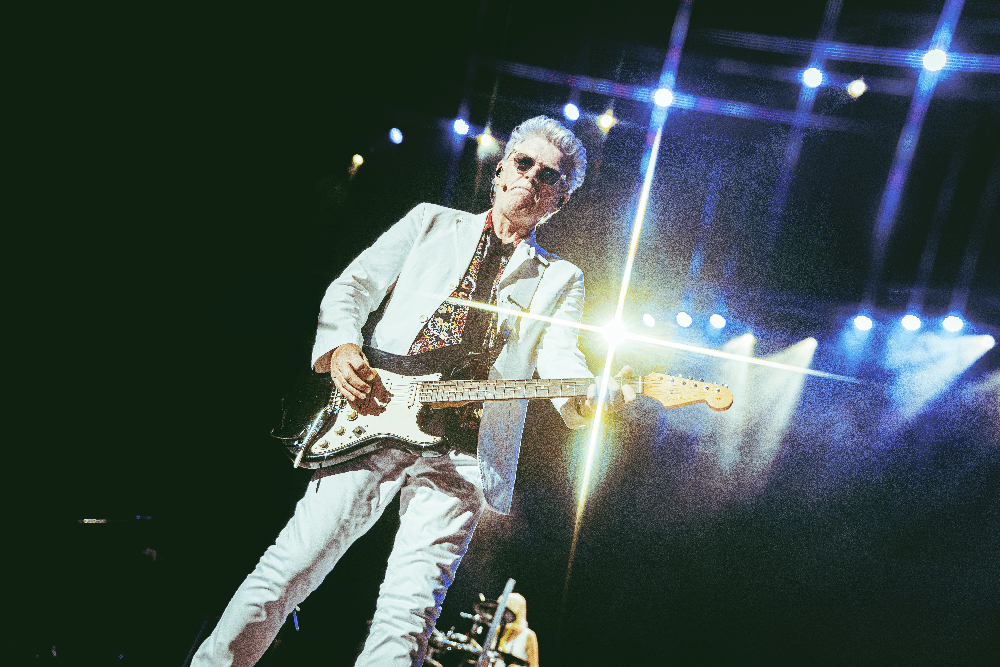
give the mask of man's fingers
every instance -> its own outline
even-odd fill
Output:
[[[334,382],[340,392],[350,400],[358,400],[363,399],[366,395],[365,391],[360,387],[355,387],[346,377],[334,375]],[[358,380],[358,384],[364,384]]]
[[[375,378],[376,373],[370,366],[367,359],[363,354],[359,358],[348,363],[350,368],[359,379],[363,379],[367,378],[369,382]]]
[[[626,378],[632,376],[632,370],[629,365],[625,365],[614,377],[619,378]]]
[[[622,391],[622,395],[624,399],[626,404],[633,402],[636,398],[636,394],[634,389],[628,384],[623,384],[621,389]]]
[[[370,391],[370,385],[363,380],[352,368],[342,374],[342,381],[360,394],[358,398],[362,397]]]

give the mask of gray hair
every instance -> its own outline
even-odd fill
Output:
[[[504,155],[505,161],[517,146],[531,137],[539,137],[548,141],[561,151],[565,157],[565,176],[567,187],[567,194],[570,194],[582,185],[587,165],[586,151],[581,141],[568,129],[557,120],[541,115],[524,121],[513,130]]]

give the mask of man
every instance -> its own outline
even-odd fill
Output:
[[[534,228],[562,207],[583,180],[587,156],[581,142],[556,120],[537,116],[516,128],[494,175],[494,208],[478,216],[425,203],[416,207],[359,256],[329,288],[322,302],[312,364],[316,372],[329,372],[337,389],[353,403],[362,403],[372,388],[373,372],[360,348],[364,323],[388,295],[382,318],[372,331],[371,346],[401,356],[457,344],[495,358],[490,377],[527,379],[536,371],[543,378],[592,377],[577,346],[576,329],[525,317],[506,319],[482,309],[453,305],[447,298],[527,308],[534,314],[578,322],[583,311],[583,276],[577,267],[540,249],[534,241]],[[194,657],[193,665],[251,665],[258,660],[292,609],[321,583],[348,547],[375,523],[396,493],[400,492],[400,523],[368,638],[357,666],[420,665],[446,593],[485,505],[501,513],[509,512],[527,401],[495,401],[453,414],[446,444],[425,450],[391,445],[316,473],[294,515],[236,593],[213,632]],[[552,400],[569,428],[584,428],[596,404],[596,384],[585,399]],[[612,384],[612,408],[636,398],[632,390]]]

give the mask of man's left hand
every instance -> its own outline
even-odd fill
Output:
[[[606,412],[617,412],[636,399],[635,391],[628,383],[620,383],[615,380],[632,378],[632,369],[627,364],[613,378],[608,380],[608,395],[605,400],[604,407]],[[602,377],[598,376],[588,388],[586,397],[578,397],[577,410],[584,417],[591,418],[596,410],[598,393],[602,382]]]

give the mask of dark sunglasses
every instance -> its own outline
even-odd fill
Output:
[[[515,151],[509,156],[519,173],[526,173],[537,163],[536,159],[526,154]],[[553,168],[541,165],[538,175],[539,180],[546,185],[555,185],[562,177],[562,173]]]

